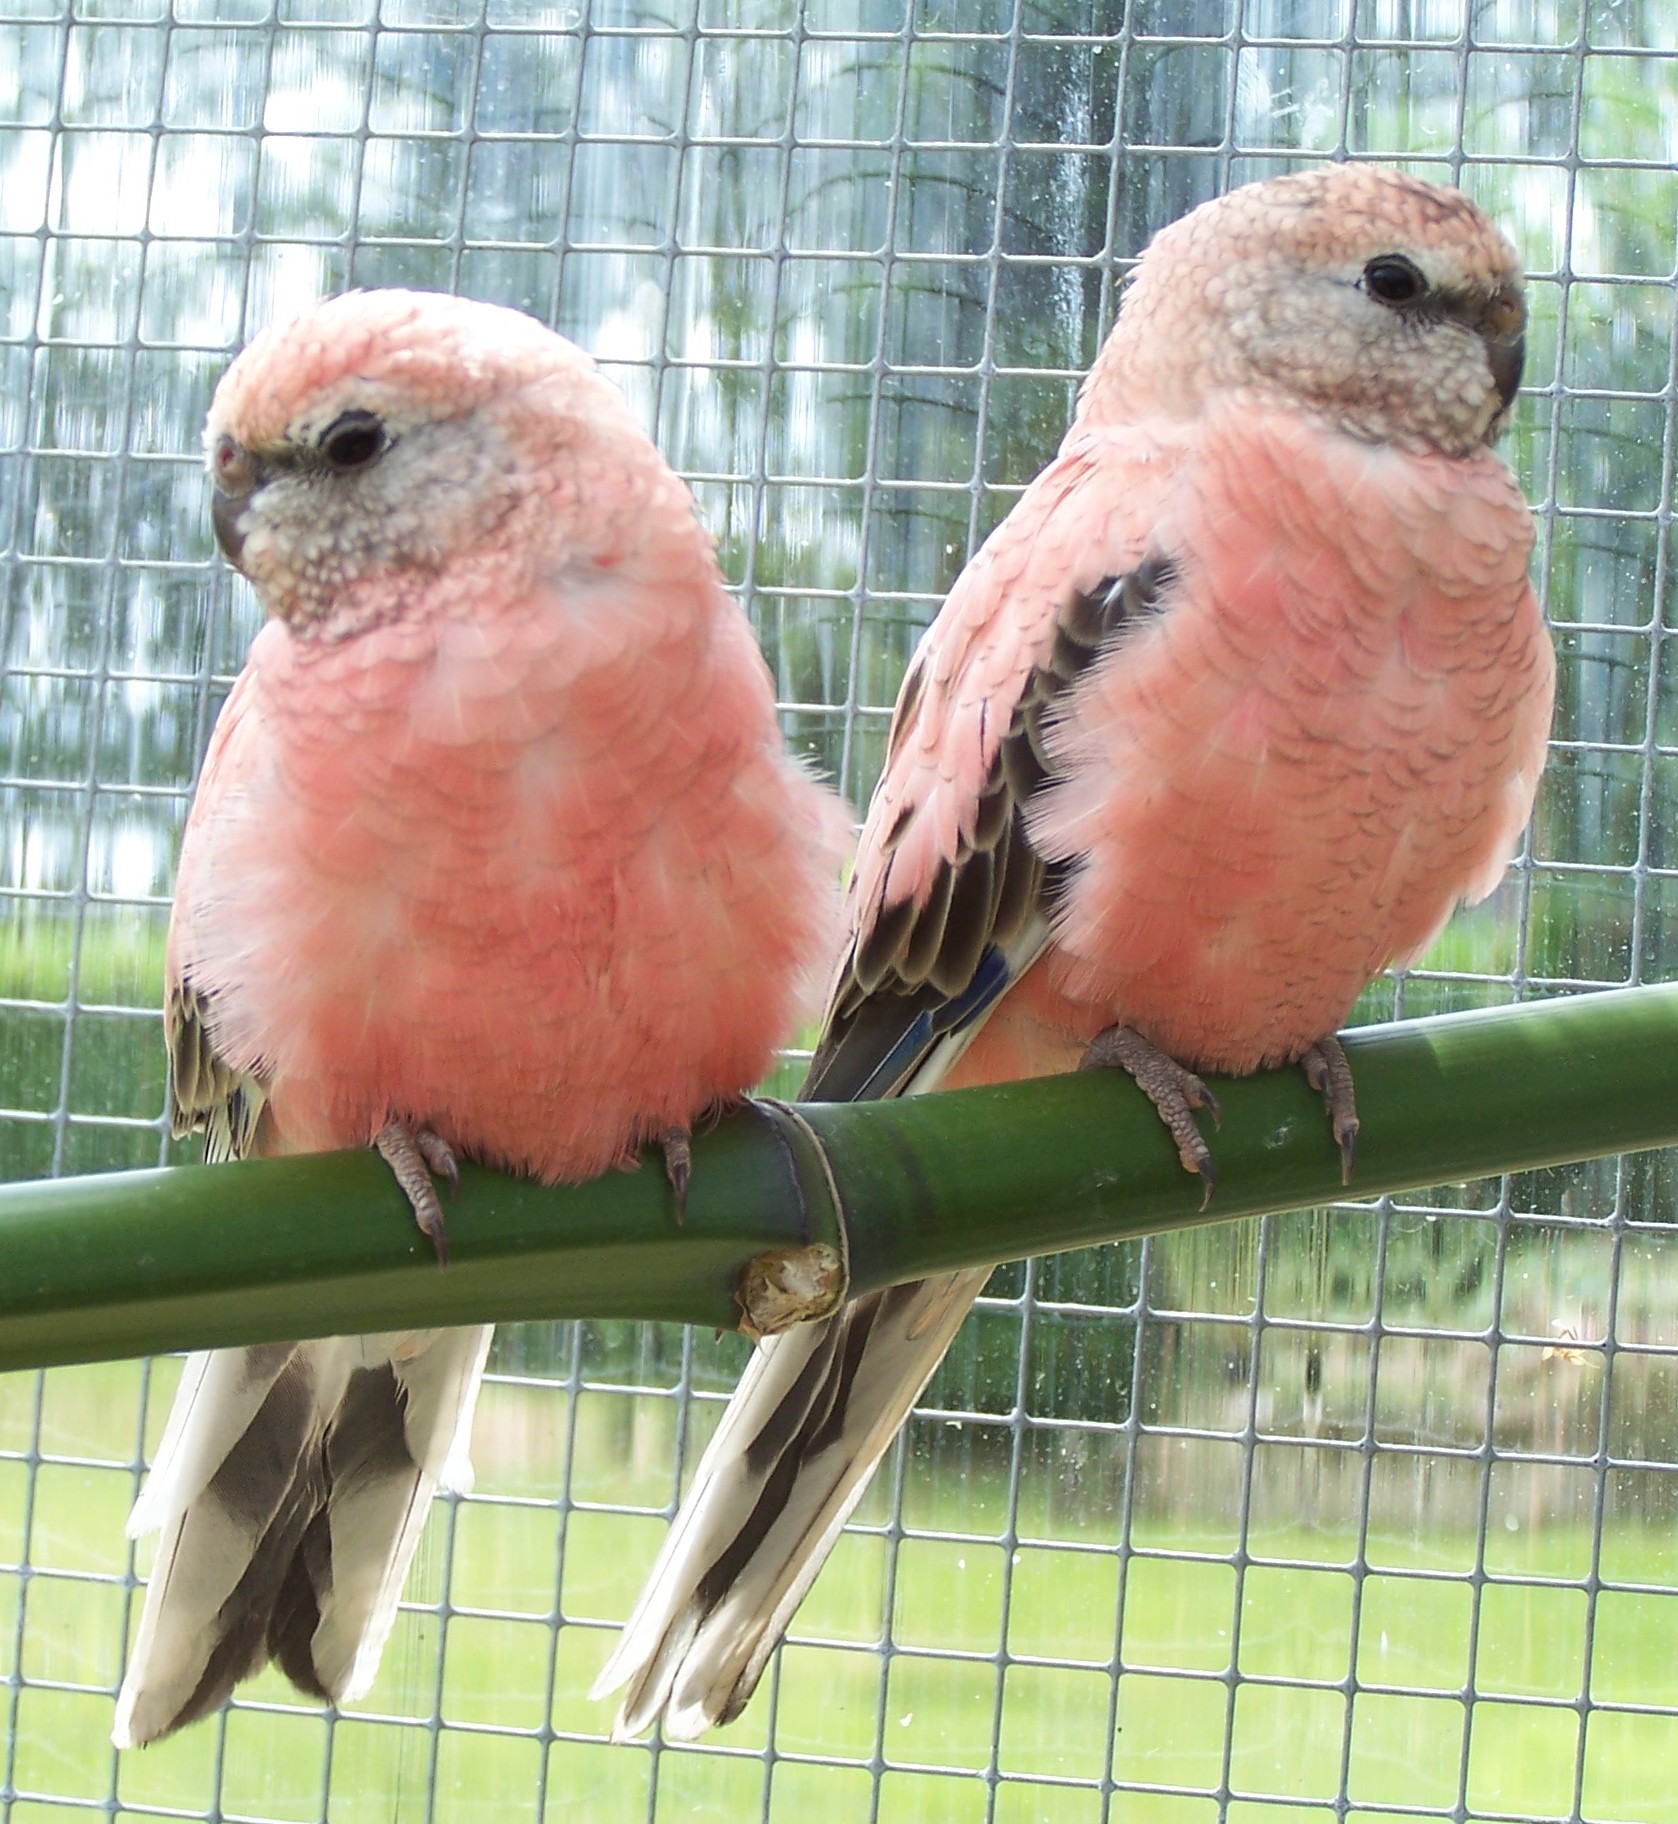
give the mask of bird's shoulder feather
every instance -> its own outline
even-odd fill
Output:
[[[864,826],[848,902],[849,928],[805,1093],[827,1097],[893,1093],[952,1021],[976,1023],[1043,948],[1053,877],[1030,840],[1025,812],[1049,770],[1046,717],[1056,699],[1126,623],[1154,607],[1167,568],[1149,552],[1156,512],[1181,446],[1132,426],[1075,432],[963,572],[908,667],[894,712],[886,763]]]

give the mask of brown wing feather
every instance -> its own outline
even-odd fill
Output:
[[[265,1082],[259,1073],[241,1072],[230,1066],[214,1047],[211,1003],[192,980],[191,909],[205,885],[201,879],[201,847],[193,840],[207,809],[237,793],[261,759],[260,713],[253,707],[257,689],[256,674],[247,668],[236,681],[217,717],[201,768],[183,840],[165,968],[164,1024],[171,1097],[171,1130],[177,1139],[195,1131],[204,1133],[206,1161],[217,1162],[261,1151],[267,1134]]]
[[[1043,659],[1026,671],[969,818],[960,825],[953,856],[939,861],[922,893],[889,901],[890,869],[882,871],[871,911],[855,923],[802,1094],[811,1099],[841,1099],[869,1080],[918,1019],[961,996],[970,986],[988,949],[1007,950],[1036,918],[1049,918],[1065,865],[1046,863],[1031,844],[1025,810],[1050,774],[1045,723],[1053,704],[1122,629],[1157,611],[1172,574],[1170,563],[1156,556],[1087,590],[1069,589],[1037,646]],[[904,679],[887,755],[904,752],[933,648],[927,645]],[[912,808],[895,804],[882,846],[890,854],[912,822]],[[893,1087],[899,1086],[915,1060],[907,1060]],[[878,792],[869,823],[882,811]]]
[[[267,1102],[266,1086],[259,1075],[235,1072],[216,1052],[209,1032],[206,1001],[188,981],[174,980],[167,984],[164,1018],[171,1096],[171,1131],[177,1139],[195,1131],[205,1134],[205,1159],[211,1164],[261,1151]]]

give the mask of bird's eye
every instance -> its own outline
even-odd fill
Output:
[[[376,415],[367,411],[354,410],[343,413],[321,434],[318,448],[330,467],[340,472],[347,472],[369,467],[389,445],[384,426]]]
[[[1369,261],[1364,268],[1362,283],[1365,290],[1384,305],[1401,306],[1415,302],[1427,292],[1427,285],[1422,273],[1411,261],[1401,256],[1380,256]]]

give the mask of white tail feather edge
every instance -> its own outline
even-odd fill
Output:
[[[799,1467],[781,1508],[717,1602],[701,1615],[696,1606],[702,1583],[740,1536],[770,1478],[749,1463],[747,1447],[787,1403],[805,1367],[859,1308],[846,1305],[827,1320],[794,1328],[760,1343],[710,1443],[628,1621],[589,1695],[596,1701],[627,1686],[611,1733],[618,1742],[642,1734],[663,1714],[668,1738],[688,1741],[738,1714],[890,1445],[991,1273],[983,1267],[891,1289],[893,1321],[868,1334],[849,1384],[845,1426]],[[936,1091],[985,1024],[983,1016],[935,1039],[898,1093],[911,1096]],[[1050,936],[1047,919],[1033,916],[1012,939],[1005,958],[1009,980],[1018,980],[1042,952]]]
[[[815,1453],[801,1459],[784,1503],[715,1604],[697,1613],[701,1585],[737,1540],[771,1477],[751,1463],[748,1447],[786,1400],[809,1362],[862,1307],[848,1307],[822,1323],[798,1327],[761,1344],[702,1458],[692,1486],[618,1645],[592,1688],[595,1699],[629,1685],[612,1732],[619,1741],[644,1732],[663,1710],[667,1738],[687,1741],[738,1712],[883,1457],[990,1274],[985,1267],[893,1289],[889,1318],[872,1326],[852,1366],[842,1423]]]
[[[401,1445],[390,1456],[336,1488],[327,1504],[331,1581],[309,1649],[319,1682],[341,1700],[363,1694],[374,1679],[433,1493],[441,1480],[456,1488],[470,1484],[469,1429],[492,1331],[483,1328],[354,1338],[216,1352],[189,1358],[152,1472],[130,1518],[130,1532],[163,1531],[116,1711],[113,1740],[119,1748],[139,1745],[170,1732],[201,1685],[213,1652],[239,1623],[235,1597],[290,1490],[303,1486],[341,1412],[356,1370],[389,1366],[401,1396]],[[293,1400],[285,1443],[270,1453],[250,1448],[251,1427],[265,1422],[264,1401],[287,1372],[308,1388],[307,1413]],[[266,1471],[257,1483],[236,1476],[232,1502],[216,1498],[210,1486],[236,1449]],[[260,1590],[271,1602],[276,1579],[271,1576]]]

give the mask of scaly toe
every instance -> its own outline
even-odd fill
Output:
[[[1319,1041],[1302,1054],[1300,1061],[1310,1087],[1322,1097],[1333,1134],[1341,1155],[1343,1185],[1351,1183],[1359,1128],[1354,1087],[1349,1062],[1338,1039],[1331,1035]]]
[[[1126,1072],[1150,1100],[1175,1143],[1183,1169],[1200,1177],[1203,1187],[1202,1210],[1208,1206],[1216,1186],[1216,1174],[1210,1150],[1193,1117],[1193,1111],[1206,1108],[1216,1125],[1221,1124],[1221,1106],[1202,1079],[1129,1028],[1114,1025],[1097,1034],[1080,1061],[1079,1069],[1118,1067]]]
[[[455,1188],[458,1184],[458,1167],[448,1146],[431,1129],[412,1130],[407,1124],[393,1120],[385,1125],[373,1142],[406,1196],[418,1228],[432,1241],[439,1267],[448,1263],[448,1246],[444,1214],[431,1171],[436,1170]]]

